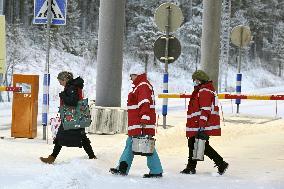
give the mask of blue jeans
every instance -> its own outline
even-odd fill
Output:
[[[134,155],[132,151],[132,137],[128,137],[126,141],[126,145],[122,154],[120,158],[119,163],[120,165],[120,162],[124,161],[126,162],[128,166],[127,169],[126,174],[128,174],[134,157]],[[159,157],[157,153],[156,148],[153,153],[153,155],[149,156],[147,156],[147,165],[150,170],[150,174],[156,174],[163,173],[163,171]],[[117,170],[119,166],[118,164],[117,168]]]

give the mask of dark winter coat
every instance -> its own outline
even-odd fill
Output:
[[[83,99],[82,90],[84,85],[84,81],[82,78],[78,77],[78,78],[70,80],[66,83],[66,85],[64,89],[65,90],[60,93],[59,92],[60,102],[60,106],[65,105],[72,106],[76,106],[79,100]],[[73,147],[82,147],[82,139],[87,137],[86,136],[85,130],[84,128],[73,130],[64,130],[62,123],[61,122],[60,128],[59,126],[58,132],[54,141],[54,143],[58,142],[58,144],[62,146]]]

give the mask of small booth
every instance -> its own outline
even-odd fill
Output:
[[[29,75],[13,74],[13,87],[21,87],[22,91],[18,93],[13,93],[12,116],[12,121],[11,136],[18,138],[35,138],[37,135],[37,125],[38,105],[38,101],[39,79],[39,75]]]

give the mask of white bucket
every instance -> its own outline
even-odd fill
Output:
[[[155,139],[147,136],[140,136],[138,137],[133,137],[132,140],[132,150],[134,155],[149,156],[151,156],[153,154],[155,147]]]

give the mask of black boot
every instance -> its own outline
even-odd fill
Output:
[[[214,167],[218,167],[218,172],[221,176],[225,172],[229,165],[228,163],[224,161],[222,157],[209,145],[209,141],[206,141],[204,154],[208,156],[209,158],[213,160],[216,166]]]
[[[157,174],[153,174],[149,173],[150,174],[145,174],[144,173],[143,178],[161,178],[162,177],[162,173]]]
[[[123,162],[120,162],[119,169],[113,168],[112,168],[108,171],[112,173],[112,174],[125,176],[127,175],[126,173],[128,166],[128,165],[125,161],[121,161]]]
[[[185,174],[196,174],[196,166],[187,166],[185,169],[180,172],[180,173]]]
[[[189,137],[188,140],[188,145],[189,151],[188,162],[186,168],[179,173],[186,174],[196,174],[196,169],[197,161],[192,159],[193,155],[194,144],[195,142],[195,137]]]
[[[94,152],[90,143],[91,143],[89,139],[88,139],[85,135],[82,140],[82,145],[86,153],[88,154],[90,160],[91,159],[97,159],[97,158],[94,153]]]
[[[216,165],[218,168],[218,172],[220,175],[224,174],[227,169],[229,165],[227,162],[223,161],[218,165]]]

